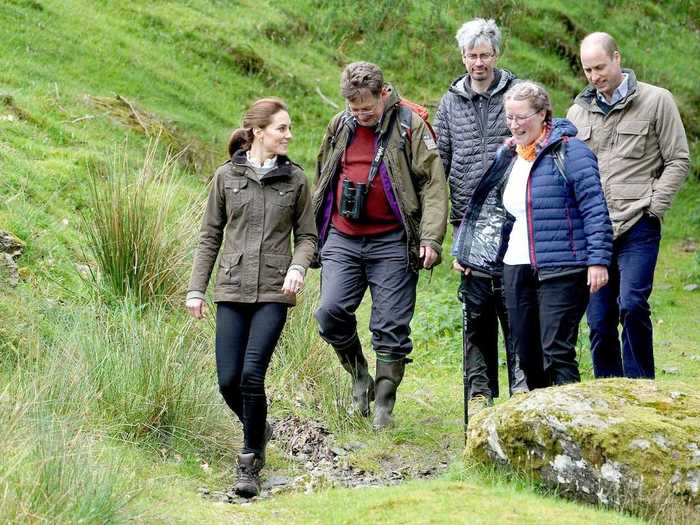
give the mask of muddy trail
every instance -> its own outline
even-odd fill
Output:
[[[334,435],[319,423],[290,416],[272,423],[273,429],[272,445],[295,464],[298,468],[278,469],[266,467],[262,473],[262,488],[260,496],[249,500],[236,496],[230,487],[200,487],[199,493],[204,499],[235,504],[241,504],[268,498],[284,492],[311,492],[317,489],[335,487],[361,487],[394,485],[411,480],[435,478],[445,472],[457,453],[446,444],[439,454],[412,455],[409,459],[394,455],[377,460],[379,467],[370,472],[352,465],[349,460],[350,455],[368,446],[360,441],[337,444]]]

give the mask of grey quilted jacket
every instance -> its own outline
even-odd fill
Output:
[[[438,147],[450,188],[451,203],[450,222],[457,227],[464,216],[469,201],[481,178],[495,158],[498,149],[506,138],[510,136],[510,132],[506,125],[503,103],[504,94],[517,79],[511,72],[500,68],[500,80],[487,98],[480,96],[465,85],[466,74],[456,79],[442,98],[434,120],[434,128],[438,136]],[[483,119],[478,103],[487,103],[487,118]]]

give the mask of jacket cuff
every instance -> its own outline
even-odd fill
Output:
[[[420,242],[420,246],[424,246],[431,247],[437,254],[441,254],[442,250],[442,246],[441,244],[429,239],[422,239]]]
[[[302,265],[296,264],[291,264],[288,269],[288,272],[292,270],[296,270],[303,276],[301,277],[305,277],[306,271],[306,270]]]
[[[195,299],[199,299],[206,300],[205,294],[199,291],[188,291],[186,296],[186,300]]]

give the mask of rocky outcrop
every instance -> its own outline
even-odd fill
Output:
[[[24,245],[17,237],[6,231],[0,229],[0,284],[8,284],[13,287],[17,285],[20,277],[18,268],[15,261],[22,253]]]
[[[609,379],[534,391],[479,413],[470,420],[466,456],[470,460],[482,463],[496,463],[531,476],[570,498],[630,511],[670,523],[700,523],[700,394],[690,387],[643,380]]]

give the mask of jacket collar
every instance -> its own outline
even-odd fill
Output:
[[[464,74],[453,81],[449,89],[452,92],[460,96],[471,100],[479,94],[471,89],[466,81],[469,77],[469,74]],[[491,91],[491,95],[494,95],[503,92],[509,88],[513,80],[516,79],[515,75],[507,69],[497,69],[500,73],[500,79],[497,85]]]
[[[286,155],[277,155],[277,167],[264,175],[258,180],[265,181],[273,179],[281,178],[290,176],[292,171],[292,162]],[[248,172],[253,169],[247,164],[246,152],[243,150],[237,150],[233,155],[230,160],[233,167],[239,174],[248,176]]]
[[[577,96],[574,102],[588,111],[603,113],[603,111],[594,102],[596,98],[596,88],[589,83]],[[627,95],[614,106],[613,111],[617,108],[623,108],[638,95],[638,86],[634,70],[622,68],[622,72],[628,74],[628,90]]]
[[[564,118],[554,118],[552,121],[552,129],[546,143],[539,150],[535,161],[547,150],[553,145],[563,140],[568,140],[567,138],[575,137],[577,133],[577,129],[572,122]],[[497,158],[504,157],[508,160],[512,159],[516,154],[516,146],[512,138],[507,139],[497,153]]]

